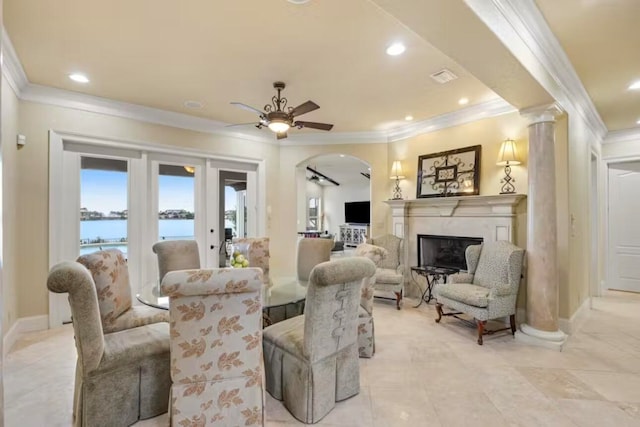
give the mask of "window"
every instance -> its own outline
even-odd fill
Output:
[[[321,227],[319,222],[320,216],[320,198],[309,198],[308,204],[307,225],[306,230],[320,231]]]

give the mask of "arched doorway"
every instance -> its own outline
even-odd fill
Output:
[[[296,173],[297,209],[297,230],[300,235],[313,235],[317,234],[332,235],[336,241],[342,241],[347,248],[355,246],[362,236],[368,234],[371,215],[371,187],[370,180],[371,170],[369,164],[355,157],[342,154],[322,154],[308,159],[298,164]],[[348,238],[345,237],[345,227],[349,224],[352,230],[360,230],[357,238],[356,232],[350,233]]]

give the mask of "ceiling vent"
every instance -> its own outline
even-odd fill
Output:
[[[431,78],[437,82],[441,84],[444,84],[454,80],[458,78],[458,76],[456,75],[451,71],[445,68],[437,72],[430,75]]]

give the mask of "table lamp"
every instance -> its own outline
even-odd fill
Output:
[[[498,157],[497,165],[504,166],[505,176],[500,182],[503,183],[500,194],[511,194],[515,193],[515,187],[512,183],[516,181],[511,176],[511,165],[517,165],[521,163],[518,159],[517,151],[515,141],[507,138],[501,145]]]
[[[405,178],[403,175],[401,163],[399,160],[393,162],[392,166],[390,179],[395,179],[395,186],[393,190],[393,198],[390,200],[401,200],[403,199],[400,186],[399,185],[399,180]]]

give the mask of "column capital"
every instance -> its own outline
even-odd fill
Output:
[[[528,126],[538,123],[545,122],[555,122],[557,117],[564,112],[560,106],[555,103],[550,104],[545,104],[533,107],[524,108],[519,111],[522,117],[523,117],[529,122]]]

